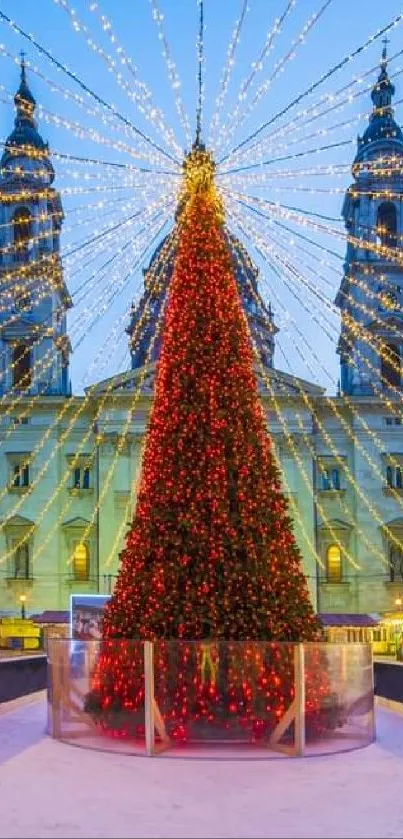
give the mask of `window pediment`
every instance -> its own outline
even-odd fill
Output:
[[[35,527],[35,523],[27,518],[19,515],[15,515],[5,521],[4,526],[5,529],[12,528],[31,528]]]
[[[336,519],[331,520],[327,519],[327,520],[319,525],[318,529],[323,533],[334,531],[350,532],[352,529],[352,525],[342,520]]]
[[[403,452],[392,452],[388,453],[383,453],[382,458],[386,464],[390,463],[394,466],[397,462],[399,465],[403,465]]]
[[[389,531],[397,535],[402,536],[403,534],[403,517],[398,517],[380,526],[382,531]]]
[[[93,526],[90,521],[87,520],[82,517],[75,517],[62,523],[62,528],[65,530],[83,530],[89,527]]]
[[[26,451],[20,451],[18,452],[6,452],[6,456],[10,463],[18,463],[23,461],[28,463],[33,453]]]

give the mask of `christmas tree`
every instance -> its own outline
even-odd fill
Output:
[[[250,686],[260,693],[260,708],[278,718],[292,695],[291,658],[281,658],[274,643],[270,662],[265,653],[247,662],[252,642],[294,642],[317,639],[320,625],[313,611],[271,445],[254,370],[254,353],[226,239],[222,204],[214,183],[214,165],[209,153],[197,145],[185,160],[183,190],[177,217],[178,244],[165,317],[160,358],[157,371],[154,403],[148,427],[136,508],[114,594],[106,609],[103,627],[103,645],[87,707],[106,728],[117,726],[133,734],[135,715],[144,697],[142,667],[129,643],[133,639],[157,640],[156,680],[161,699],[168,696],[174,734],[184,737],[189,720],[213,719],[221,709],[257,730],[261,721]],[[235,642],[242,642],[244,665],[234,666]],[[173,663],[171,639],[182,639]],[[318,694],[307,696],[314,710],[320,706]],[[185,684],[190,662],[197,677]],[[220,649],[228,650],[225,662]],[[118,650],[117,639],[125,639]]]

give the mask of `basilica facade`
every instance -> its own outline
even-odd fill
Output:
[[[67,330],[67,313],[72,303],[64,281],[59,241],[64,217],[48,147],[37,130],[34,99],[22,64],[20,86],[15,97],[15,126],[3,149],[0,181],[0,615],[15,615],[23,598],[28,613],[67,609],[71,593],[111,593],[133,510],[145,431],[153,395],[155,368],[161,346],[156,329],[172,272],[174,245],[172,233],[160,244],[144,274],[144,294],[133,310],[127,327],[132,369],[89,387],[83,396],[74,396],[69,374],[70,342]],[[279,371],[274,365],[276,328],[270,308],[265,306],[259,292],[258,272],[241,243],[227,231],[227,240],[233,259],[240,296],[260,358],[257,377],[314,605],[320,613],[383,613],[392,611],[403,597],[403,264],[399,254],[403,232],[403,136],[392,107],[394,91],[384,50],[379,77],[372,91],[373,109],[352,165],[353,182],[347,191],[343,211],[348,238],[344,271],[336,301],[341,313],[340,356],[340,389],[337,396],[328,396],[322,387]]]

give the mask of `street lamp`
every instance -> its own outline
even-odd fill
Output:
[[[21,606],[21,619],[23,619],[24,620],[26,616],[26,613],[25,609],[26,599],[27,599],[25,594],[21,594],[19,598]]]

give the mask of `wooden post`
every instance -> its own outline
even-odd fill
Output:
[[[154,698],[154,646],[152,641],[144,641],[144,667],[145,689],[145,732],[146,752],[149,757],[155,755],[155,720],[154,711],[155,707]]]
[[[343,643],[341,646],[341,662],[340,683],[342,692],[343,700],[344,700],[347,688],[348,682],[348,650],[352,648],[347,648],[347,643]]]
[[[370,671],[371,687],[373,699],[373,704],[371,713],[372,715],[372,736],[374,742],[376,739],[376,727],[375,706],[374,702],[375,702],[374,696],[375,692],[374,677],[373,649],[372,644],[367,644],[369,654],[370,666]]]
[[[60,739],[61,735],[61,699],[62,689],[61,678],[62,680],[61,665],[60,646],[57,639],[49,639],[48,648],[48,654],[51,664],[51,685],[52,721],[51,734],[53,738]]]
[[[295,693],[295,754],[301,757],[304,753],[305,747],[305,673],[304,646],[301,642],[295,646],[294,653],[294,671]]]

